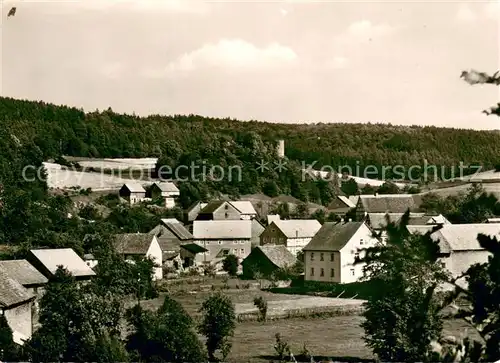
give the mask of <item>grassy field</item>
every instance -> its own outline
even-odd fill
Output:
[[[275,320],[265,322],[247,321],[237,323],[235,334],[232,340],[233,346],[228,361],[236,363],[249,362],[255,363],[268,362],[275,359],[275,351],[273,347],[275,343],[275,334],[280,333],[285,340],[289,342],[294,355],[299,355],[302,351],[304,344],[317,360],[331,358],[335,361],[348,362],[369,360],[373,359],[370,349],[365,345],[362,338],[364,330],[359,326],[362,321],[362,316],[336,316],[334,317],[302,318],[295,318]],[[302,295],[278,294],[258,290],[236,289],[223,290],[235,304],[246,304],[253,303],[253,297],[262,296],[269,302],[281,302],[289,304],[294,300],[306,298]],[[189,314],[198,319],[198,310],[204,300],[210,295],[212,291],[197,291],[196,293],[181,291],[171,295],[182,304]],[[444,335],[462,336],[467,326],[464,322],[457,320],[445,320]],[[141,302],[141,306],[151,309],[156,309],[161,305],[166,294],[162,293],[159,298]],[[474,338],[478,338],[470,328],[467,335]]]

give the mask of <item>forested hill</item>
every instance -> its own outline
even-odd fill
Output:
[[[491,167],[498,163],[500,152],[500,134],[495,132],[429,127],[407,127],[382,124],[349,124],[343,123],[300,125],[266,123],[262,122],[242,122],[230,119],[215,119],[192,115],[184,116],[169,116],[153,115],[143,118],[132,115],[118,114],[111,110],[86,113],[76,108],[37,102],[0,98],[0,114],[3,129],[16,136],[23,144],[36,144],[45,158],[61,155],[104,157],[139,157],[167,155],[171,159],[208,158],[222,157],[227,160],[239,158],[243,152],[241,148],[261,147],[260,142],[266,146],[280,138],[285,139],[287,157],[292,160],[310,163],[317,161],[317,166],[324,164],[336,167],[342,165],[406,165],[422,165],[424,158],[430,164],[448,166],[457,165],[459,161]]]

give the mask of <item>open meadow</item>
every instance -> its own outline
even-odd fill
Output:
[[[327,359],[331,357],[334,361],[347,362],[371,361],[373,357],[371,351],[365,344],[363,340],[363,329],[359,326],[363,320],[358,311],[345,314],[341,313],[337,314],[322,313],[305,316],[275,319],[271,317],[265,322],[250,320],[238,321],[232,342],[233,346],[228,358],[228,362],[269,362],[276,359],[274,347],[275,341],[275,334],[279,333],[290,345],[293,354],[297,356],[301,354],[305,345],[306,349],[317,358]],[[272,316],[273,307],[277,309],[297,309],[317,302],[317,306],[326,306],[325,299],[329,300],[333,304],[352,304],[357,300],[347,299],[333,299],[300,295],[273,293],[256,289],[237,289],[231,288],[222,290],[234,303],[237,314],[252,307],[254,297],[263,296],[268,302],[269,312]],[[181,285],[171,289],[170,294],[174,299],[181,303],[188,313],[197,321],[200,316],[198,311],[205,299],[213,292],[205,291],[198,286]],[[467,333],[472,337],[477,338],[472,329],[466,330],[467,324],[459,320],[445,320],[444,335],[460,336]],[[149,309],[158,309],[167,293],[163,292],[158,298],[141,302],[142,306]]]

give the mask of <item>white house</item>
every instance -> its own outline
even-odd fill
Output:
[[[35,295],[29,291],[18,282],[11,278],[7,273],[0,269],[0,315],[4,315],[13,333],[13,339],[15,343],[22,345],[25,341],[30,339],[33,331],[32,312],[33,302],[35,299]]]
[[[150,258],[156,265],[154,275],[154,280],[159,280],[163,278],[163,273],[162,266],[163,262],[162,257],[162,250],[155,235],[146,233],[130,233],[126,234],[121,234],[115,235],[113,243],[116,252],[123,256],[127,260],[133,261],[136,258]]]
[[[70,248],[62,248],[58,249],[44,249],[30,250],[30,252],[27,259],[36,269],[49,279],[54,276],[59,266],[63,266],[77,280],[88,280],[95,276],[96,274],[74,250]]]
[[[500,223],[486,223],[484,224],[445,224],[439,229],[432,232],[432,230],[436,226],[407,226],[407,229],[414,234],[425,234],[431,231],[431,238],[439,242],[439,247],[444,265],[451,274],[455,278],[467,271],[470,266],[477,263],[486,263],[490,255],[489,252],[481,247],[477,239],[478,235],[482,234],[500,239]],[[462,278],[458,283],[465,285],[465,281]]]
[[[167,208],[171,208],[175,207],[176,203],[176,198],[178,198],[180,194],[179,190],[174,183],[170,182],[156,182],[152,184],[150,191],[152,199],[156,199],[161,197],[164,201],[164,206]]]
[[[255,209],[250,201],[229,201],[230,204],[237,209],[240,213],[240,218],[243,219],[251,219],[256,218],[257,214],[256,210]]]
[[[312,219],[304,220],[294,219],[292,220],[276,220],[269,225],[260,235],[260,245],[275,244],[284,244],[294,256],[306,246],[320,229],[322,225],[316,220]]]
[[[247,257],[251,250],[252,228],[252,220],[197,220],[193,222],[193,234],[195,243],[203,247],[208,251],[201,253],[196,256],[197,262],[218,262],[228,255],[233,254],[241,260]]]
[[[304,252],[304,269],[306,281],[316,281],[342,283],[350,283],[358,281],[363,275],[363,264],[354,264],[356,257],[363,257],[363,249],[374,246],[379,243],[378,239],[374,237],[372,232],[364,222],[326,222],[303,250]]]
[[[146,191],[140,184],[136,183],[125,183],[121,188],[119,191],[120,198],[121,197],[126,200],[131,204],[133,204],[146,200]]]

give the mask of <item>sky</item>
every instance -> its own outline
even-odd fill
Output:
[[[288,123],[378,122],[408,125],[431,125],[461,128],[500,129],[500,118],[480,113],[500,101],[498,87],[487,85],[470,86],[458,78],[463,70],[473,69],[493,73],[500,68],[500,0],[476,2],[440,1],[266,1],[128,0],[63,0],[43,1],[3,0],[1,24],[1,95],[10,97],[70,105],[90,111],[111,107],[115,111],[139,114],[196,114],[206,116]],[[7,18],[7,12],[13,6],[17,7],[16,16]]]

